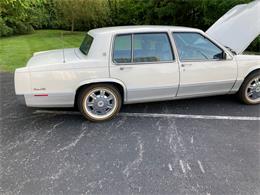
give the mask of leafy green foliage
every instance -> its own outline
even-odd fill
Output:
[[[3,20],[4,19],[0,18],[0,37],[3,36],[9,36],[13,34],[13,29],[7,26]]]
[[[0,4],[1,26],[2,27],[6,29],[3,33],[3,35],[18,34],[22,34],[31,32],[33,29],[30,23],[30,16],[29,18],[30,7],[31,1],[13,0],[2,0]],[[9,29],[11,28],[12,30]]]
[[[65,21],[64,26],[62,26],[66,28],[70,27],[71,31],[74,31],[75,27],[78,30],[84,30],[98,27],[107,25],[106,24],[108,19],[107,14],[108,16],[108,9],[106,1],[102,0],[65,0],[59,1],[61,0],[54,0],[55,5],[57,10],[59,13],[59,19]]]
[[[77,30],[86,31],[90,29],[107,26],[130,25],[142,25],[146,24],[157,25],[167,25],[186,26],[198,28],[206,30],[220,17],[235,5],[250,2],[253,0],[0,0],[0,36],[9,36],[15,34],[23,34],[30,33],[35,29],[63,29],[72,31]],[[259,50],[259,39],[257,39],[250,48]]]
[[[195,27],[205,30],[209,27],[220,17],[233,7],[238,4],[251,2],[253,0],[185,0],[108,0],[109,8],[111,15],[112,20],[114,25],[148,24],[163,25],[173,25]]]
[[[252,1],[253,0],[167,0],[0,0],[0,14],[1,18],[0,25],[4,29],[1,35],[20,34],[29,33],[34,29],[57,28],[76,30],[87,30],[92,28],[115,25],[140,25],[145,24],[168,25],[177,25],[195,27],[205,30],[215,22],[221,16],[235,5]]]

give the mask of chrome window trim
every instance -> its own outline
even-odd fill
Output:
[[[111,58],[112,65],[145,65],[162,64],[173,63],[177,62],[177,59],[175,51],[173,48],[173,47],[170,35],[169,36],[169,32],[165,31],[153,31],[149,32],[140,32],[126,33],[122,33],[114,34],[112,38],[112,46],[110,54]],[[134,34],[159,34],[161,33],[166,34],[169,42],[172,54],[173,60],[169,61],[162,61],[144,62],[134,62],[133,60],[134,56],[133,45],[133,40]],[[121,35],[131,35],[131,46],[132,58],[130,63],[118,63],[114,61],[113,57],[114,55],[115,39],[118,35],[119,37]]]
[[[212,59],[210,60],[180,60],[180,62],[218,62],[229,61],[233,61],[230,59]]]
[[[199,32],[185,31],[171,31],[171,35],[174,41],[175,47],[176,45],[176,52],[178,53],[178,57],[180,62],[214,62],[221,61],[219,62],[226,61],[231,61],[233,60],[233,56],[228,54],[231,54],[228,52],[217,43],[208,37],[203,34]],[[174,33],[193,33],[198,34],[210,41],[210,42],[220,49],[232,58],[230,59],[209,59],[201,60],[203,59],[197,60],[199,59],[195,60],[197,59],[191,60],[193,59],[189,60],[181,60],[180,57],[178,47],[177,47],[174,35]]]

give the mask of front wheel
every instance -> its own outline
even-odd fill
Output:
[[[253,105],[254,104],[259,104],[260,102],[260,70],[256,70],[258,71],[254,72],[247,77],[246,78],[241,87],[238,93],[239,97],[244,103]]]
[[[114,117],[120,110],[122,102],[120,93],[119,92],[116,88],[110,85],[104,84],[95,84],[97,85],[92,85],[83,89],[80,93],[78,99],[78,105],[80,110],[84,117],[91,121],[95,122],[99,122],[103,121],[108,120]]]

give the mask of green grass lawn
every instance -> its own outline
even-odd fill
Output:
[[[58,30],[40,30],[33,33],[34,34],[15,36],[4,38],[0,38],[0,71],[8,71],[13,72],[16,68],[25,66],[27,61],[32,55],[35,52],[63,48],[63,47],[68,48],[79,47],[84,37],[85,33],[83,32],[76,32],[72,33],[64,31]],[[64,35],[63,42],[62,40],[62,31]]]

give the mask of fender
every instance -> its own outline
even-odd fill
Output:
[[[249,74],[255,70],[260,69],[260,64],[257,64],[257,65],[250,67],[246,73],[245,72],[244,78],[248,76]]]
[[[260,64],[252,66],[249,68],[248,68],[246,72],[243,72],[243,75],[240,75],[237,79],[231,91],[229,92],[230,94],[235,93],[239,90],[244,81],[244,80],[249,74],[255,70],[260,69]]]
[[[116,83],[122,86],[124,91],[124,102],[127,102],[127,90],[126,86],[121,80],[112,78],[101,78],[99,79],[92,79],[81,81],[76,87],[74,92],[76,95],[76,92],[81,86],[89,84],[100,83]]]

